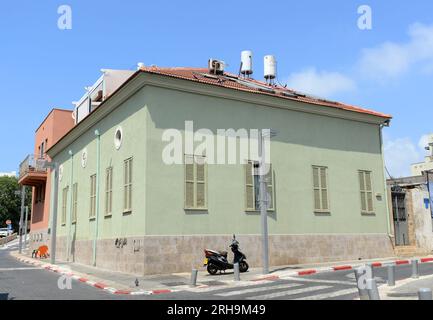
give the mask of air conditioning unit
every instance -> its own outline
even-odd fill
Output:
[[[224,74],[225,64],[225,62],[223,61],[218,60],[214,59],[210,59],[208,64],[209,72],[213,74],[217,74],[220,75]]]

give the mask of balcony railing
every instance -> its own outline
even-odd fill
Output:
[[[44,168],[44,164],[46,159],[43,156],[42,158],[38,156],[30,155],[25,158],[25,159],[20,165],[20,172],[19,170],[20,175],[20,179],[26,175],[30,173],[46,173],[48,169]]]

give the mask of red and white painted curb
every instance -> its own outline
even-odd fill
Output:
[[[158,295],[178,292],[183,290],[173,290],[169,289],[145,291],[140,291],[120,290],[108,286],[100,282],[95,282],[74,273],[68,270],[55,265],[37,261],[33,259],[24,258],[17,256],[16,257],[19,261],[36,266],[37,267],[63,275],[66,275],[79,282],[84,283],[98,289],[117,295],[130,295],[134,296],[147,295]],[[275,275],[261,276],[249,281],[252,285],[261,281],[274,281],[283,280],[289,278],[313,275],[318,274],[342,271],[353,270],[366,264],[370,264],[374,267],[378,268],[393,265],[397,266],[402,265],[407,265],[411,264],[412,259],[408,259],[406,260],[393,260],[381,262],[367,262],[350,265],[342,265],[304,270],[285,273],[281,272]],[[433,257],[423,258],[417,259],[419,263],[433,263]],[[207,285],[199,285],[193,289],[205,289],[211,287]],[[233,283],[233,280],[224,282],[228,285]]]
[[[312,269],[308,269],[299,271],[284,273],[280,273],[276,275],[261,277],[258,278],[254,281],[269,280],[277,280],[294,277],[314,275],[316,274],[342,271],[353,270],[366,264],[371,264],[374,268],[384,267],[390,265],[394,265],[398,266],[411,264],[412,259],[408,259],[406,260],[395,260],[380,262],[371,262],[359,263],[351,265],[342,265],[320,268]],[[425,258],[415,259],[420,263],[433,263],[433,257],[429,257]]]
[[[17,256],[16,259],[20,261],[40,268],[49,271],[57,273],[61,275],[65,275],[77,281],[107,292],[116,295],[130,295],[134,296],[151,295],[156,295],[172,293],[177,292],[176,290],[154,290],[146,291],[142,290],[138,291],[124,290],[120,290],[109,286],[101,282],[92,281],[80,275],[76,274],[65,268],[62,268],[58,266],[47,263],[36,261],[32,259],[23,258]]]

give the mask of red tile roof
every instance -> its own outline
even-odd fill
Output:
[[[144,72],[155,74],[207,84],[237,90],[276,97],[289,100],[312,104],[365,114],[367,114],[388,119],[392,119],[391,115],[386,114],[363,108],[351,105],[319,98],[304,94],[295,91],[281,86],[271,85],[252,79],[248,79],[240,78],[236,75],[225,72],[224,75],[216,75],[210,74],[208,68],[194,68],[186,67],[172,68],[150,67],[142,67],[140,70]]]

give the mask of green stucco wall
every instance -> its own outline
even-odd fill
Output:
[[[208,128],[214,132],[218,129],[238,129],[273,128],[280,132],[271,145],[275,185],[276,210],[269,215],[269,228],[271,234],[308,234],[387,233],[387,227],[384,179],[379,130],[379,126],[365,123],[300,112],[260,106],[238,101],[213,97],[154,87],[146,86],[138,92],[57,156],[54,160],[63,164],[64,170],[59,190],[59,236],[67,235],[69,220],[66,226],[61,226],[61,192],[66,185],[70,185],[71,160],[68,151],[74,151],[74,183],[79,182],[78,221],[71,231],[75,239],[93,239],[95,221],[89,221],[90,191],[90,176],[96,173],[96,145],[95,128],[101,132],[101,155],[99,239],[145,235],[260,234],[260,214],[245,212],[244,185],[244,169],[242,165],[208,165],[208,211],[184,211],[184,165],[166,166],[162,160],[162,151],[166,145],[161,138],[164,130],[173,128],[183,130],[185,121],[193,120],[195,129]],[[328,166],[331,215],[318,215],[313,211],[312,165]],[[373,172],[373,192],[382,194],[382,199],[374,198],[375,216],[361,216],[358,170],[369,170]],[[133,193],[133,213],[123,215],[123,160],[134,156]],[[113,215],[105,218],[105,169],[111,165],[114,169],[113,192]],[[122,126],[124,137],[122,148],[118,152],[114,147],[114,135],[117,126]],[[81,152],[85,147],[89,152],[87,168],[81,168]]]

